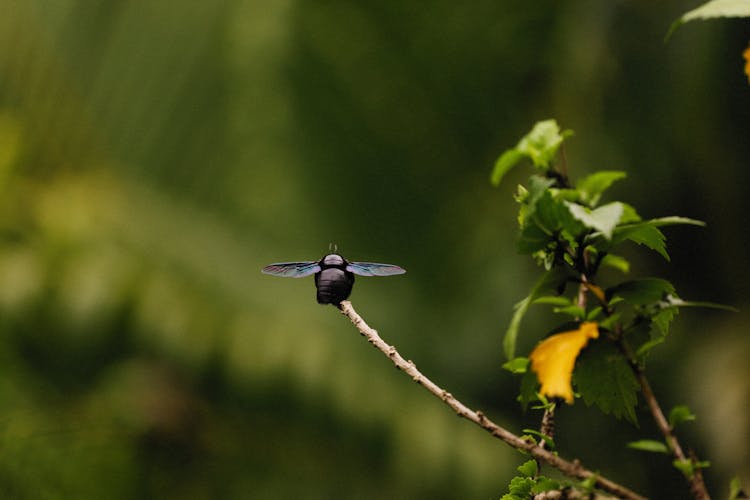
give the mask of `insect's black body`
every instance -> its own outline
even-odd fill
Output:
[[[315,283],[317,290],[317,302],[320,304],[332,304],[336,305],[349,297],[354,283],[354,274],[346,270],[347,263],[340,255],[334,254],[330,254],[323,258],[319,263],[321,271],[315,274]]]
[[[387,276],[406,273],[404,269],[394,265],[364,262],[349,262],[340,255],[333,253],[316,262],[311,261],[276,263],[263,267],[262,272],[268,274],[285,277],[302,277],[314,274],[318,303],[338,305],[349,297],[354,283],[354,274],[366,276]]]

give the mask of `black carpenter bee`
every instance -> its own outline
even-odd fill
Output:
[[[270,264],[262,269],[263,273],[277,276],[299,278],[314,274],[315,283],[317,290],[317,303],[322,304],[332,304],[337,306],[350,295],[354,282],[354,275],[369,276],[386,276],[402,274],[406,272],[403,268],[394,265],[368,262],[349,262],[337,253],[332,253],[325,256],[319,261],[286,262]]]

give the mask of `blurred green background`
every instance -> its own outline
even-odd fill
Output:
[[[656,350],[648,369],[665,408],[687,403],[699,416],[681,435],[714,465],[706,473],[712,493],[723,497],[734,473],[750,483],[749,225],[750,91],[741,55],[750,38],[750,22],[731,20],[687,24],[664,44],[669,24],[696,2],[475,1],[399,2],[299,1],[0,0],[0,497],[5,498],[189,499],[498,498],[524,457],[465,421],[391,367],[334,308],[315,304],[313,280],[286,280],[260,275],[260,267],[273,261],[318,259],[333,241],[347,258],[397,263],[409,271],[404,277],[358,280],[351,300],[362,315],[422,371],[468,404],[514,430],[538,426],[538,414],[523,414],[515,400],[518,381],[502,370],[501,338],[515,302],[527,293],[539,271],[515,251],[516,207],[511,194],[530,172],[520,168],[497,190],[488,183],[494,159],[541,119],[552,117],[577,133],[566,150],[573,178],[598,169],[624,169],[630,175],[611,195],[634,204],[644,217],[679,214],[708,221],[707,229],[668,229],[671,263],[634,246],[633,276],[661,275],[673,281],[684,298],[730,303],[742,313],[683,311],[667,344]],[[563,454],[657,499],[687,496],[683,481],[663,457],[645,456],[624,446],[630,439],[658,437],[642,407],[640,429],[603,415],[579,402],[559,412],[558,442]],[[533,313],[524,324],[520,349],[526,352],[560,319]]]

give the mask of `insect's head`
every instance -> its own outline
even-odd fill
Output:
[[[325,256],[322,263],[323,265],[332,266],[343,266],[345,263],[343,257],[335,253],[330,254]]]

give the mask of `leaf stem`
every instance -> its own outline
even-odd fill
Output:
[[[342,314],[348,317],[360,333],[375,347],[391,360],[396,367],[411,377],[415,382],[423,387],[446,404],[458,415],[474,423],[517,450],[528,453],[536,459],[544,461],[568,476],[582,480],[592,479],[597,487],[618,497],[629,500],[647,500],[643,497],[625,487],[585,468],[577,460],[568,461],[536,444],[513,433],[493,422],[480,411],[476,411],[469,408],[447,391],[436,384],[420,372],[412,361],[404,359],[394,346],[387,344],[379,335],[376,330],[372,329],[354,309],[349,301],[342,301],[339,305]]]

